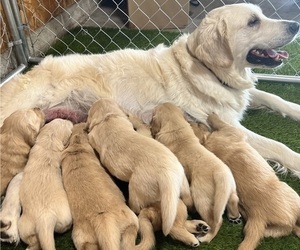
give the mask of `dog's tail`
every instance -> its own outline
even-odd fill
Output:
[[[214,221],[215,223],[220,225],[222,221],[222,216],[224,212],[230,196],[233,190],[232,189],[232,181],[234,182],[234,180],[232,176],[232,180],[229,180],[229,175],[223,172],[220,172],[215,174],[214,179],[215,177],[215,184],[216,186],[214,200],[214,207],[213,211]]]
[[[165,236],[169,234],[175,220],[177,212],[178,201],[179,199],[181,186],[180,183],[182,184],[182,176],[178,176],[178,172],[173,172],[166,175],[160,174],[159,188],[161,195],[161,203],[162,225],[162,230]]]
[[[57,220],[56,216],[55,216],[51,214],[45,214],[42,216],[39,217],[41,218],[37,221],[36,228],[38,237],[41,247],[41,249],[46,250],[55,250],[54,230],[56,223]]]
[[[156,209],[152,207],[147,207],[149,208],[143,208],[140,213],[138,217],[139,221],[139,231],[141,239],[141,240],[135,249],[138,250],[145,250],[152,249],[155,245],[156,239],[155,241],[155,236],[154,232],[155,230],[160,228],[162,224],[161,219],[161,213]]]

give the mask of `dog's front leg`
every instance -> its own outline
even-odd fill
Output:
[[[251,95],[251,99],[250,108],[261,107],[266,107],[274,111],[278,112],[284,117],[288,116],[289,117],[295,120],[300,121],[300,105],[287,101],[283,99],[278,96],[253,88],[249,90],[249,91]]]
[[[18,244],[20,239],[17,226],[18,221],[20,217],[21,212],[21,208],[19,196],[19,192],[20,186],[23,176],[23,171],[14,177],[9,184],[6,192],[6,196],[2,204],[0,215],[0,221],[1,227],[0,231],[1,233],[0,240],[3,242],[15,243]]]
[[[257,134],[253,132],[242,126],[238,127],[247,135],[247,140],[252,147],[257,150],[262,157],[266,159],[273,160],[281,164],[283,168],[291,170],[294,173],[300,178],[300,154],[292,150],[282,143],[265,137]]]

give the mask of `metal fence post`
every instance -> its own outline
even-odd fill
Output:
[[[20,35],[13,10],[10,2],[15,2],[15,0],[2,0],[2,3],[3,9],[7,19],[8,25],[11,31],[12,40],[11,42],[15,49],[16,54],[17,62],[26,66],[28,65],[28,54],[26,57],[26,52],[24,51],[23,42]]]

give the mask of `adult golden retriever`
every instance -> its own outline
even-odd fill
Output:
[[[139,116],[145,121],[150,122],[153,108],[159,103],[172,102],[198,121],[205,122],[208,114],[214,112],[227,122],[242,129],[248,136],[248,140],[259,152],[265,158],[276,160],[289,169],[300,172],[300,154],[291,150],[283,144],[256,134],[241,126],[239,122],[250,103],[256,106],[266,106],[282,114],[300,121],[300,105],[291,103],[271,94],[255,89],[255,78],[251,73],[250,68],[261,67],[275,67],[282,64],[282,60],[287,58],[288,54],[283,51],[275,51],[276,48],[286,45],[295,39],[299,31],[299,23],[285,20],[274,20],[266,17],[258,6],[244,3],[224,6],[213,10],[204,18],[198,28],[189,35],[183,35],[169,47],[161,45],[149,50],[143,50],[125,49],[104,54],[86,55],[70,55],[58,57],[48,56],[37,66],[25,74],[20,74],[1,87],[1,124],[5,118],[17,109],[24,108],[39,107],[46,110],[46,116],[51,119],[60,115],[72,119],[75,110],[81,117],[95,100],[104,97],[111,97],[121,106]]]

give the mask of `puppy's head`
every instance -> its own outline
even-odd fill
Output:
[[[86,123],[78,123],[73,126],[72,133],[71,137],[70,137],[68,145],[79,144],[88,143],[88,139],[86,129],[85,131],[86,125]]]
[[[251,4],[242,3],[240,4],[226,5],[222,7],[212,10],[203,20],[199,26],[188,38],[188,47],[192,54],[207,65],[213,65],[224,68],[228,68],[233,64],[240,69],[247,67],[275,67],[281,65],[283,60],[287,58],[288,54],[283,51],[274,50],[289,43],[295,39],[299,30],[299,23],[285,20],[278,20],[267,18],[258,6]]]
[[[14,135],[21,135],[28,144],[32,146],[34,143],[35,139],[41,128],[45,123],[45,117],[43,112],[38,108],[34,108],[32,109],[24,109],[18,110],[13,113],[8,117],[5,120],[2,127],[1,128],[1,132],[4,132],[9,130],[13,131]]]
[[[96,125],[100,123],[104,120],[107,115],[114,114],[119,115],[127,119],[127,117],[120,107],[114,100],[107,98],[103,98],[94,103],[91,107],[88,113],[87,123],[86,124],[86,128],[87,132],[90,132],[94,127]]]
[[[205,125],[201,123],[191,122],[190,124],[194,132],[194,133],[199,140],[200,143],[203,144],[204,144],[208,137],[211,133],[209,130],[209,128]]]
[[[164,103],[155,107],[153,111],[153,115],[151,123],[150,122],[152,135],[154,136],[161,131],[162,127],[165,130],[175,130],[177,126],[180,126],[181,121],[185,119],[184,118],[183,112],[180,108],[175,105],[171,103]]]
[[[45,125],[41,130],[36,142],[41,141],[46,144],[49,139],[48,144],[50,145],[54,144],[58,146],[60,149],[60,146],[61,142],[64,146],[66,146],[68,142],[72,132],[73,124],[71,121],[58,118],[53,120]]]

